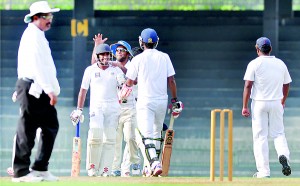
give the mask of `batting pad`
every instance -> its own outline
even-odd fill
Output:
[[[92,128],[88,130],[87,148],[87,154],[86,163],[86,167],[87,171],[90,167],[90,164],[94,164],[95,165],[95,169],[97,170],[99,169],[100,159],[103,148],[103,140],[102,142],[103,135],[101,130],[99,129],[101,128]]]

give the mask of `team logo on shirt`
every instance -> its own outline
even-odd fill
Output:
[[[116,74],[113,72],[109,73],[113,76]]]
[[[99,78],[100,76],[100,72],[96,72],[98,73],[95,73],[95,78]]]

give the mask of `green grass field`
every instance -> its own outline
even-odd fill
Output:
[[[267,179],[247,178],[233,178],[232,182],[227,181],[220,182],[217,177],[215,182],[211,182],[208,177],[162,177],[156,178],[152,177],[148,178],[138,177],[123,178],[109,177],[106,178],[102,177],[97,177],[93,178],[89,177],[80,177],[76,178],[66,177],[60,177],[60,181],[56,182],[25,183],[12,183],[10,177],[0,177],[0,185],[3,186],[55,186],[117,186],[174,186],[172,185],[181,186],[211,185],[216,186],[263,186],[281,186],[300,186],[300,178],[271,178]]]

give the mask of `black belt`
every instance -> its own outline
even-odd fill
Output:
[[[31,83],[35,82],[33,80],[26,77],[23,77],[21,78],[18,79]]]

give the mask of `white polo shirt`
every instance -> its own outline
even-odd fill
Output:
[[[274,56],[260,56],[253,60],[248,64],[247,69],[244,76],[244,80],[253,81],[253,84],[251,92],[250,98],[254,100],[279,100],[283,98],[283,93],[282,89],[283,85],[292,82],[290,75],[286,66],[284,62]]]
[[[35,90],[31,90],[38,94],[42,93],[42,89],[46,94],[53,92],[57,96],[60,92],[60,87],[56,75],[56,68],[52,57],[51,52],[48,41],[45,37],[44,31],[42,31],[32,23],[29,23],[22,36],[19,47],[18,56],[18,78],[28,78],[34,80],[34,84],[32,84]],[[39,95],[36,96],[39,97]]]
[[[105,70],[100,69],[97,65],[97,63],[94,63],[94,64],[86,68],[84,74],[82,81],[81,88],[88,90],[90,86],[91,87],[90,94],[90,108],[96,108],[104,102],[118,102],[117,87],[117,74],[122,73],[123,73],[121,69],[118,67],[114,67],[110,66]]]
[[[129,79],[134,80],[138,77],[138,99],[168,99],[167,90],[167,78],[175,74],[175,72],[171,61],[168,55],[155,49],[147,49],[140,54],[133,58],[129,67],[127,71],[126,75]]]

